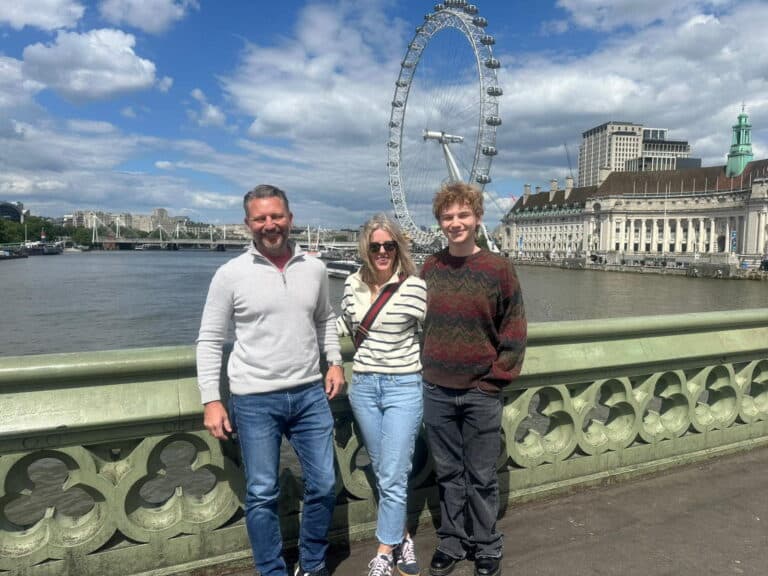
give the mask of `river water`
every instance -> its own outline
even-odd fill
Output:
[[[76,253],[3,261],[0,266],[0,355],[5,356],[192,344],[196,337],[209,282],[217,267],[240,253],[234,252],[188,251],[131,251]],[[768,282],[741,280],[719,280],[631,273],[613,273],[528,266],[519,266],[518,271],[522,286],[527,315],[530,322],[542,322],[767,307],[768,303]],[[336,307],[342,295],[343,280],[331,279],[331,297]]]
[[[0,356],[7,356],[190,344],[195,340],[209,282],[216,268],[239,253],[231,252],[190,251],[96,252],[33,257],[0,262]],[[702,279],[648,274],[612,273],[523,266],[518,268],[529,322],[538,322],[768,307],[768,282]],[[42,458],[30,466],[27,473],[35,488],[30,495],[21,495],[6,506],[5,513],[17,526],[30,527],[42,518],[47,508],[54,505],[58,511],[77,518],[93,507],[93,499],[77,487],[61,493],[68,473],[64,463],[55,458]],[[178,485],[191,495],[205,495],[216,482],[213,474],[193,474],[189,466],[195,450],[188,442],[174,442],[162,453],[168,471],[143,485],[140,494],[150,508],[168,500]],[[331,279],[331,296],[336,307],[342,295],[343,280]],[[284,450],[285,464],[299,474],[298,464],[285,443]]]

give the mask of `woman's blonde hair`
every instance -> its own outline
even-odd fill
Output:
[[[394,271],[400,271],[409,276],[417,273],[410,252],[409,243],[398,223],[384,213],[379,213],[370,218],[364,225],[359,238],[359,256],[362,262],[360,273],[362,280],[367,284],[372,285],[376,283],[375,269],[369,248],[373,231],[382,230],[388,233],[397,244],[394,262]]]

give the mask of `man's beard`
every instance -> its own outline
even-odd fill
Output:
[[[256,238],[256,245],[260,252],[273,256],[278,256],[284,254],[286,250],[288,239],[286,235],[280,234],[279,236],[270,238],[266,235],[263,234]]]

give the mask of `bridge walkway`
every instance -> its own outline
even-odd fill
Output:
[[[768,562],[768,497],[765,492],[768,475],[768,447],[717,458],[625,482],[592,488],[548,500],[509,507],[498,525],[506,537],[503,576],[686,576],[765,575]],[[365,576],[367,563],[375,549],[376,543],[371,540],[349,544],[334,544],[329,554],[329,564],[335,576]],[[425,575],[436,542],[433,526],[420,526],[414,538]],[[451,573],[456,576],[473,576],[473,563],[464,561]],[[218,575],[245,576],[255,572],[221,570]]]

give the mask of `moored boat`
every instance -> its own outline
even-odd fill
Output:
[[[28,258],[27,254],[24,253],[18,250],[4,249],[0,249],[0,261],[7,260],[23,258]]]
[[[34,242],[27,242],[23,244],[22,252],[30,256],[39,255],[56,255],[61,254],[63,250],[62,246],[56,243],[50,243],[42,241],[36,241]]]
[[[360,263],[354,260],[336,260],[326,262],[326,267],[328,276],[336,278],[345,278],[354,273],[360,268]]]

